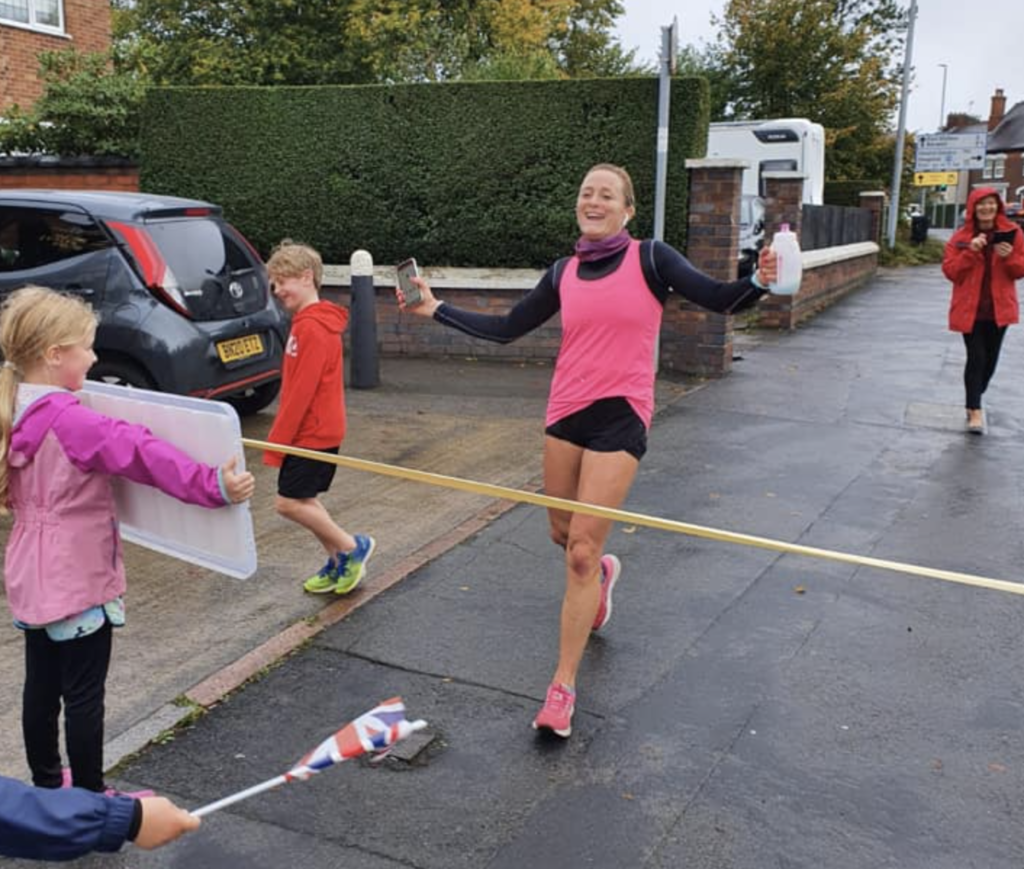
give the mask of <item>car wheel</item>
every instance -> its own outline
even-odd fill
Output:
[[[120,385],[151,390],[155,389],[155,384],[148,374],[134,364],[121,361],[109,361],[101,359],[89,370],[88,379],[115,385]]]
[[[276,399],[281,387],[281,380],[276,380],[250,389],[239,395],[229,396],[226,400],[235,407],[238,414],[243,417],[253,415],[270,405]]]

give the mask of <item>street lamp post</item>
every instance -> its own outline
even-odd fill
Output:
[[[911,0],[908,12],[908,21],[904,60],[902,72],[902,81],[895,154],[888,218],[888,246],[891,250],[895,245],[901,186],[901,178],[906,127],[906,116],[909,82],[909,74],[913,53],[913,44],[914,26],[917,14],[917,0]]]
[[[940,116],[939,131],[944,131],[946,122],[945,109],[946,84],[947,80],[948,64],[944,63],[939,63],[938,66],[942,67],[943,71],[940,110]]]

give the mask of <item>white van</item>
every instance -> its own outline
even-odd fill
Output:
[[[749,274],[756,264],[757,254],[764,242],[764,173],[772,171],[797,171],[807,176],[803,188],[803,203],[815,205],[823,204],[824,170],[824,127],[805,119],[778,119],[711,123],[709,127],[707,157],[745,159],[751,166],[744,171],[740,215],[739,276]]]
[[[825,137],[823,125],[804,119],[776,119],[711,123],[709,127],[707,158],[734,158],[750,161],[751,167],[744,173],[742,193],[746,196],[764,196],[764,173],[771,171],[798,171],[806,176],[803,203],[818,205],[823,203],[825,149]]]

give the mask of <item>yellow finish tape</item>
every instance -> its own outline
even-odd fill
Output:
[[[371,461],[246,438],[241,438],[243,446],[311,459],[363,471],[534,505],[703,538],[776,551],[892,571],[1015,594],[1024,596],[1024,584],[825,549],[723,530],[565,499],[470,480]]]

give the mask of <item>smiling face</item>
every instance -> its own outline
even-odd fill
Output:
[[[595,168],[588,173],[579,190],[576,206],[576,216],[582,236],[588,240],[595,241],[610,237],[621,231],[635,212],[625,181],[617,172],[603,168]]]
[[[97,361],[97,357],[93,349],[95,334],[94,328],[87,336],[77,343],[50,348],[47,354],[48,361],[51,365],[51,377],[53,384],[71,391],[81,390],[88,372]]]
[[[982,230],[987,230],[993,227],[999,208],[997,197],[991,196],[985,196],[976,203],[974,214],[977,227]]]
[[[294,314],[311,304],[315,303],[319,297],[312,270],[308,268],[297,275],[284,276],[271,274],[274,294],[288,312]]]

